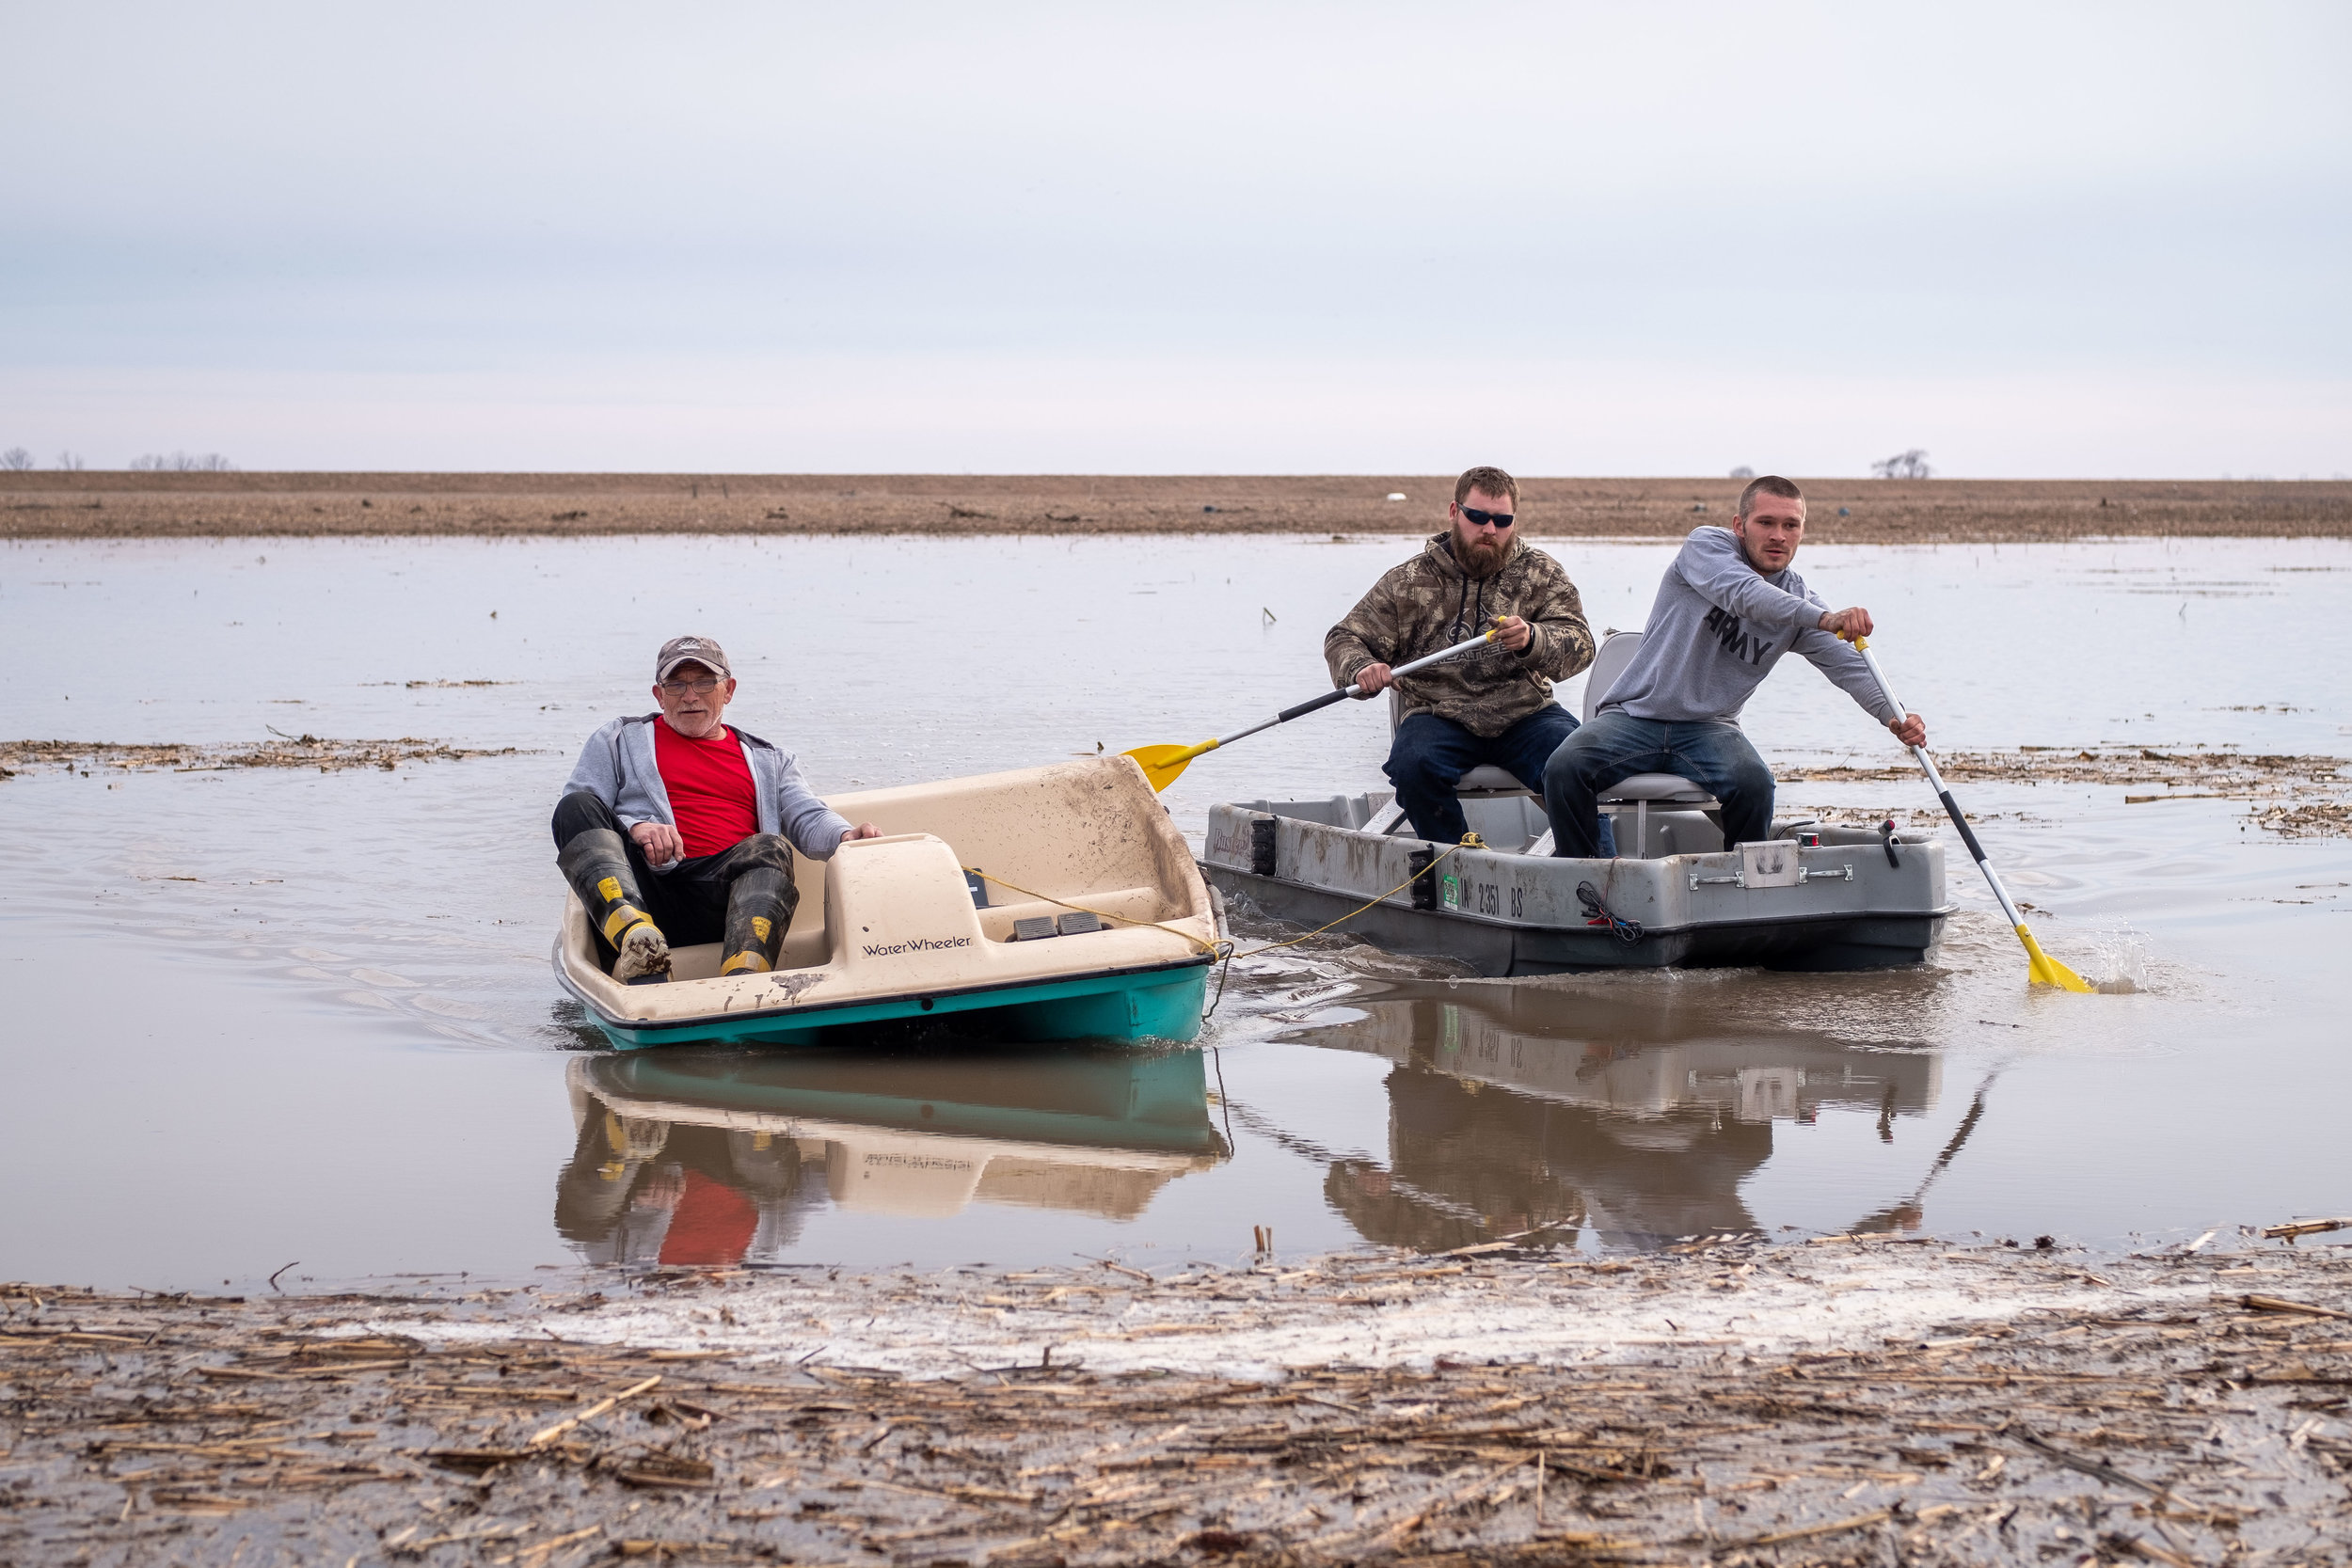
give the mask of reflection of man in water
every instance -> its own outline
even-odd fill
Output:
[[[613,978],[631,984],[668,978],[671,945],[723,942],[721,974],[771,970],[798,901],[790,850],[823,861],[846,839],[880,836],[873,824],[853,825],[823,804],[805,784],[790,754],[722,721],[738,686],[722,647],[707,638],[679,637],[661,645],[654,673],[658,713],[613,720],[588,739],[551,822],[560,868],[585,908]]]
[[[806,1211],[824,1202],[822,1181],[804,1191],[800,1147],[794,1139],[763,1132],[649,1120],[622,1115],[592,1100],[572,1159],[557,1180],[556,1230],[596,1262],[726,1266],[741,1262],[754,1251],[770,1256],[797,1240]]]
[[[1576,674],[1592,663],[1594,644],[1577,589],[1555,559],[1518,539],[1518,486],[1502,469],[1481,466],[1459,476],[1446,531],[1431,537],[1417,557],[1387,572],[1325,639],[1326,659],[1335,687],[1357,685],[1368,698],[1391,686],[1391,668],[1499,627],[1498,643],[1395,682],[1403,712],[1385,769],[1419,837],[1430,842],[1455,844],[1469,830],[1454,789],[1457,779],[1476,766],[1496,765],[1535,790],[1548,757],[1577,726],[1577,720],[1551,699],[1551,683]]]
[[[1775,780],[1737,722],[1743,705],[1784,653],[1794,650],[1812,662],[1908,746],[1924,745],[1924,721],[1900,716],[1879,690],[1859,652],[1839,639],[1869,636],[1872,617],[1860,607],[1833,611],[1790,568],[1805,526],[1804,499],[1794,482],[1770,475],[1756,479],[1742,491],[1731,530],[1704,525],[1692,532],[1663,577],[1638,651],[1613,685],[1591,721],[1565,741],[1544,768],[1542,787],[1559,857],[1595,858],[1605,855],[1596,798],[1599,791],[1641,772],[1662,772],[1689,778],[1721,802],[1725,847],[1769,838]]]
[[[1336,1161],[1326,1179],[1326,1196],[1369,1241],[1432,1251],[1523,1232],[1540,1225],[1556,1227],[1555,1244],[1575,1229],[1589,1229],[1613,1242],[1646,1242],[1715,1231],[1745,1231],[1755,1226],[1738,1188],[1772,1152],[1772,1129],[1724,1117],[1717,1107],[1692,1104],[1643,1118],[1471,1082],[1417,1064],[1398,1067],[1386,1081],[1391,1107],[1390,1169],[1357,1161]]]

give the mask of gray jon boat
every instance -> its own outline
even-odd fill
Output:
[[[1343,923],[1347,933],[1394,951],[1457,958],[1494,977],[1609,969],[1748,965],[1821,972],[1918,964],[1933,950],[1948,914],[1943,848],[1928,834],[1776,820],[1772,840],[1724,849],[1718,803],[1687,778],[1642,773],[1603,793],[1620,856],[1603,861],[1555,857],[1542,801],[1501,768],[1479,768],[1463,776],[1458,788],[1468,823],[1486,847],[1454,851],[1417,839],[1388,790],[1304,800],[1228,802],[1212,807],[1200,864],[1209,881],[1227,895],[1276,920],[1315,927],[1413,879]],[[1611,632],[1588,676],[1584,710],[1588,720],[1637,648],[1641,633]]]

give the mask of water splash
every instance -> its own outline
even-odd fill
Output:
[[[2151,990],[2149,976],[2150,948],[2146,936],[2126,923],[2121,927],[2102,933],[2095,939],[2092,960],[2083,972],[2096,992],[2110,994],[2135,994]]]

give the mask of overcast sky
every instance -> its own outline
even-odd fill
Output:
[[[1532,474],[1865,473],[1870,460],[1915,445],[1952,475],[2329,475],[2352,469],[2352,6],[2312,5],[1174,5],[40,4],[0,0],[9,70],[0,118],[0,443],[118,467],[143,451],[220,451],[246,468],[1405,472],[1495,462]]]

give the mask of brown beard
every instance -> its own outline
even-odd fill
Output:
[[[1487,544],[1467,537],[1458,525],[1454,531],[1453,542],[1455,559],[1468,576],[1474,579],[1485,579],[1500,570],[1507,559],[1513,540],[1508,533],[1496,535],[1492,544]]]

